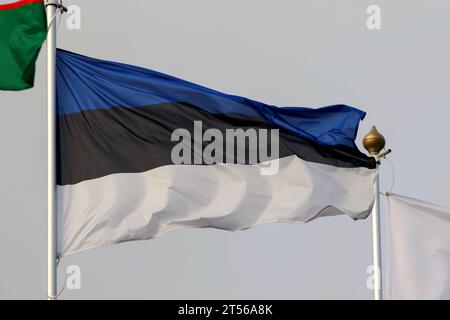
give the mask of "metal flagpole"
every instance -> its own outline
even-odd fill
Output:
[[[371,215],[372,217],[372,244],[374,287],[374,300],[383,300],[382,275],[381,239],[380,212],[380,191],[379,174],[378,174],[375,181],[375,200]],[[390,149],[384,150],[385,145],[385,138],[376,130],[375,125],[363,139],[363,144],[368,153],[376,159],[378,168],[379,168],[380,160],[392,151]]]
[[[48,32],[47,37],[47,296],[49,300],[57,300],[57,244],[56,201],[56,78],[56,14],[59,4],[59,0],[45,0],[46,11]]]
[[[380,190],[379,177],[379,173],[376,178],[375,185],[375,193],[376,191],[374,206],[372,212],[372,246],[373,260],[374,292],[374,300],[383,300],[382,285],[382,271],[381,244],[380,216],[380,198],[379,194]]]

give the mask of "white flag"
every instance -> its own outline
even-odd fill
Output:
[[[402,196],[391,194],[388,198],[389,207],[387,221],[387,228],[386,245],[383,256],[385,269],[384,286],[386,299],[450,299],[450,209],[418,200]]]

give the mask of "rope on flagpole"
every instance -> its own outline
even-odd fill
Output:
[[[50,300],[54,300],[60,297],[65,290],[66,289],[67,275],[65,271],[66,270],[67,270],[66,266],[62,259],[62,258],[58,253],[56,260],[56,264],[58,269],[59,268],[61,263],[62,265],[62,266],[64,277],[63,286],[59,292],[58,292],[53,296],[48,296],[49,301]]]
[[[392,170],[392,178],[390,188],[385,192],[380,192],[381,195],[388,197],[392,192],[394,188],[395,184],[396,175],[395,171],[395,167],[393,163],[389,158],[385,158],[390,165]]]
[[[57,4],[50,3],[46,3],[45,6],[46,7],[51,5],[56,7],[56,11],[55,12],[51,18],[49,24],[48,22],[47,31],[47,35],[53,24],[55,21],[57,15],[60,14],[60,16],[57,29],[59,29],[59,25],[63,14],[68,12],[68,8],[63,5],[62,0],[59,0],[61,1]]]

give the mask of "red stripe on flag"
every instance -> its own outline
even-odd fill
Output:
[[[6,4],[0,4],[0,10],[8,10],[12,9],[25,5],[35,3],[41,3],[44,1],[42,0],[20,0],[18,1]]]

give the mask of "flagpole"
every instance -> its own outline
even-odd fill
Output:
[[[374,292],[374,300],[383,300],[382,275],[382,269],[381,246],[381,241],[380,218],[380,198],[379,191],[380,193],[379,173],[376,178],[375,185],[375,199],[374,206],[372,212],[372,246],[373,260]]]
[[[371,215],[372,221],[372,257],[373,261],[374,291],[374,300],[383,300],[382,271],[381,233],[380,212],[380,193],[379,172],[375,181],[375,200]],[[385,138],[377,130],[375,126],[373,126],[369,133],[363,138],[363,145],[370,155],[374,157],[377,162],[377,167],[379,170],[380,160],[392,151],[389,149],[384,151],[385,143]]]
[[[46,11],[48,32],[47,37],[47,296],[48,300],[57,300],[57,241],[56,202],[56,69],[56,12],[59,4],[59,0],[45,0]]]

